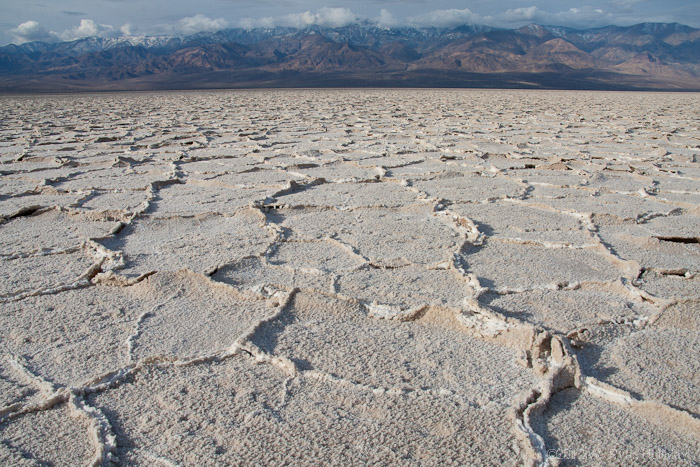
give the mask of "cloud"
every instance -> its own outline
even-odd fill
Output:
[[[10,30],[9,33],[13,38],[13,43],[18,44],[35,41],[52,42],[72,41],[88,37],[99,37],[103,38],[118,37],[127,33],[123,30],[119,30],[110,25],[103,24],[99,24],[90,19],[81,19],[79,25],[59,33],[54,31],[48,31],[37,22],[33,20],[25,22]]]
[[[64,41],[71,41],[88,37],[115,37],[122,34],[111,25],[99,24],[90,19],[81,19],[80,24],[73,28],[65,31],[59,34],[60,39]]]
[[[584,28],[607,25],[614,22],[614,15],[599,8],[590,7],[572,8],[565,11],[549,12],[533,6],[509,9],[500,13],[488,16],[483,16],[468,9],[439,9],[413,16],[401,18],[395,16],[387,9],[382,9],[378,17],[369,19],[380,27],[388,28],[402,26],[422,27],[426,26],[445,27],[453,27],[465,24],[479,24],[503,27],[515,27],[529,23],[568,26]],[[75,40],[87,37],[98,37],[107,38],[133,35],[140,28],[128,22],[119,28],[106,24],[100,24],[90,19],[81,19],[79,25],[62,32],[48,31],[36,21],[27,21],[8,31],[16,44],[34,41],[54,42]],[[283,27],[304,28],[311,26],[342,27],[362,20],[351,9],[340,8],[322,8],[314,12],[309,11],[275,17],[247,18],[240,21],[237,25],[247,29]],[[215,32],[232,26],[225,18],[211,18],[202,14],[196,14],[172,23],[159,25],[151,29],[150,33],[174,35],[190,35],[202,32]],[[611,0],[618,6],[635,4],[641,0]]]
[[[483,16],[468,9],[441,9],[406,18],[398,21],[389,11],[382,10],[382,16],[376,20],[380,26],[387,21],[391,27],[400,23],[412,26],[418,26],[453,27],[466,24],[478,24],[502,27],[511,27],[528,23],[581,27],[597,26],[610,24],[614,21],[613,15],[601,9],[590,7],[572,8],[568,10],[559,12],[550,12],[542,10],[534,6],[509,9],[499,14]],[[632,2],[636,0],[619,0]],[[385,21],[384,16],[390,20]]]
[[[48,31],[44,28],[36,21],[30,20],[19,25],[15,28],[9,30],[9,34],[14,38],[12,42],[19,45],[28,42],[38,41],[49,42],[55,42],[59,40],[58,35],[52,31]]]
[[[120,27],[120,30],[124,35],[129,36],[133,35],[135,31],[133,27],[130,23],[126,23]]]
[[[587,27],[599,25],[606,25],[611,23],[613,19],[613,15],[599,8],[588,7],[576,8],[570,8],[569,10],[553,13],[541,10],[535,6],[524,8],[510,9],[501,14],[497,15],[493,18],[496,23],[508,25],[516,23],[531,22],[542,24]]]
[[[450,27],[467,24],[483,24],[488,17],[484,17],[473,12],[466,8],[464,9],[450,9],[434,10],[423,14],[408,18],[407,21],[410,25],[421,26]]]
[[[185,35],[189,35],[204,32],[216,32],[225,29],[229,26],[229,22],[222,18],[212,19],[202,14],[198,14],[194,16],[182,18],[174,27],[175,32]]]
[[[385,28],[389,28],[399,26],[402,22],[395,17],[394,17],[392,13],[386,9],[382,9],[380,12],[380,16],[374,19],[378,26]]]
[[[33,41],[51,42],[72,41],[88,37],[113,38],[123,36],[129,36],[135,33],[137,29],[131,23],[126,23],[119,28],[106,24],[100,24],[90,19],[81,19],[80,23],[76,26],[59,33],[54,31],[49,31],[44,28],[36,21],[27,21],[8,31],[16,45]],[[157,28],[159,33],[170,34],[189,35],[201,32],[214,32],[224,29],[230,25],[224,18],[213,19],[201,14],[183,18],[174,24],[162,25]]]
[[[643,0],[612,0],[612,4],[618,7],[624,8],[628,8],[643,2]]]
[[[497,16],[501,20],[509,23],[513,23],[527,21],[536,21],[550,15],[540,10],[535,6],[529,6],[531,7],[511,9]]]
[[[265,28],[284,27],[304,28],[314,25],[332,27],[342,27],[355,22],[359,19],[357,15],[348,8],[321,8],[317,12],[313,13],[309,11],[302,13],[292,14],[276,17],[268,17],[256,19],[250,18],[241,19],[238,26],[248,29],[259,27]]]

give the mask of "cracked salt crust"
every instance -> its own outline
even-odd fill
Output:
[[[523,289],[585,281],[608,281],[623,276],[624,271],[617,270],[607,257],[595,248],[573,248],[567,245],[550,245],[514,243],[493,238],[482,247],[466,246],[461,253],[467,265],[467,271],[475,274],[479,279],[482,286],[498,290]]]
[[[700,334],[695,330],[661,329],[646,329],[619,340],[614,347],[607,348],[601,357],[600,365],[617,368],[621,370],[605,378],[609,383],[640,395],[643,399],[654,400],[688,411],[696,417],[700,416],[700,382],[697,377],[700,372],[700,362],[687,356],[692,355],[700,344]],[[674,341],[675,345],[668,347],[664,344],[668,341]]]
[[[700,270],[700,249],[697,244],[663,240],[653,227],[644,224],[613,226],[599,227],[599,234],[602,241],[620,258],[636,261],[643,268],[665,271],[684,271],[696,272]],[[683,238],[682,231],[678,228],[679,237]]]
[[[0,239],[1,257],[10,257],[14,254],[18,255],[43,253],[75,247],[80,247],[83,241],[93,237],[100,237],[106,235],[114,227],[114,223],[106,222],[96,222],[78,215],[72,215],[60,209],[42,209],[31,214],[6,221],[2,226],[2,235]],[[52,231],[52,235],[46,234]]]
[[[637,286],[644,291],[656,297],[664,299],[687,299],[700,298],[700,273],[696,272],[686,271],[682,268],[674,271],[661,271],[647,270],[642,274],[637,282]]]
[[[323,210],[281,211],[271,218],[272,222],[290,230],[292,239],[319,239],[330,237],[354,247],[357,253],[378,266],[394,267],[412,264],[435,264],[449,259],[454,251],[463,241],[453,225],[441,216],[434,216],[432,206],[418,205],[395,210],[372,208],[357,209],[350,211]]]
[[[246,207],[258,200],[266,198],[266,194],[271,191],[270,189],[244,188],[236,188],[226,189],[215,184],[198,181],[186,184],[174,184],[160,190],[148,213],[152,217],[183,216],[196,216],[203,213],[233,214],[238,210]]]
[[[479,464],[555,465],[559,462],[690,465],[699,456],[697,370],[700,184],[700,102],[698,95],[446,90],[269,90],[57,96],[0,97],[0,268],[5,279],[0,287],[0,463],[213,465],[251,463],[375,463],[408,465]]]
[[[336,205],[343,209],[349,209],[377,207],[396,208],[415,203],[415,195],[406,190],[398,184],[376,183],[328,183],[314,186],[304,190],[299,190],[276,198],[277,203],[290,207],[319,207]]]
[[[700,444],[693,426],[689,427],[680,420],[664,416],[658,411],[627,410],[616,404],[608,402],[588,393],[569,388],[555,395],[549,408],[536,417],[534,428],[542,434],[551,457],[562,459],[565,463],[600,464],[616,464],[621,460],[640,465],[694,465],[700,455]]]
[[[625,298],[616,284],[590,283],[573,288],[543,288],[508,294],[487,293],[480,295],[480,302],[501,315],[514,317],[533,324],[554,330],[565,335],[574,330],[606,321],[620,322],[626,320],[633,320],[643,316],[650,317],[654,314],[656,308],[641,299]]]
[[[132,288],[139,294],[147,294],[154,304],[136,323],[137,331],[131,337],[127,345],[130,359],[134,361],[156,355],[176,357],[181,356],[196,356],[227,349],[231,344],[231,336],[241,334],[258,321],[270,314],[271,304],[264,300],[247,298],[226,287],[212,287],[206,277],[183,271],[175,274],[155,274]]]
[[[49,254],[42,254],[20,257],[10,260],[0,260],[0,275],[5,278],[0,287],[0,299],[23,295],[34,291],[54,288],[64,283],[74,283],[93,265],[93,261],[81,252],[81,251],[67,253]],[[42,274],[36,274],[39,270]]]
[[[335,276],[321,270],[304,268],[294,269],[285,265],[277,266],[262,258],[250,256],[216,269],[212,276],[214,280],[231,285],[239,289],[266,295],[268,290],[292,290],[296,288],[331,291]]]
[[[336,280],[336,291],[342,295],[355,298],[366,303],[377,303],[407,309],[432,305],[437,306],[447,306],[458,310],[464,297],[474,293],[469,284],[458,272],[447,269],[432,269],[415,265],[410,265],[396,269],[386,269],[370,267],[363,268],[343,274]]]
[[[292,359],[301,370],[318,370],[362,385],[379,388],[394,388],[410,391],[432,389],[458,394],[475,406],[507,403],[518,387],[527,387],[532,381],[530,372],[517,364],[517,352],[473,338],[462,330],[456,312],[435,307],[424,310],[412,320],[413,326],[404,322],[373,319],[365,315],[364,308],[335,299],[303,293],[296,296],[287,310],[252,336],[251,341],[266,352]],[[383,352],[377,353],[372,351],[377,342],[381,342]],[[490,374],[486,380],[477,375]]]
[[[10,424],[3,427],[0,431],[3,441],[0,445],[0,458],[6,465],[29,465],[34,461],[50,459],[55,465],[88,464],[92,461],[91,445],[87,442],[85,434],[88,430],[88,424],[86,420],[77,419],[72,416],[69,409],[64,406],[57,406],[51,410],[41,411],[27,415]]]
[[[263,253],[272,241],[270,234],[259,226],[264,219],[259,213],[243,210],[233,215],[205,214],[192,217],[141,217],[125,227],[124,234],[101,240],[100,243],[110,250],[122,252],[127,263],[122,273],[129,275],[136,275],[159,270],[176,271],[183,268],[189,268],[196,272],[204,273],[212,268],[229,263],[245,256]]]
[[[438,178],[431,180],[417,182],[413,184],[415,188],[424,192],[429,196],[448,200],[452,202],[477,202],[510,198],[521,198],[525,192],[525,186],[519,182],[503,177],[491,177],[485,176],[458,176],[447,178]]]

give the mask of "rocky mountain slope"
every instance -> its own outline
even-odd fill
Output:
[[[339,28],[314,27],[303,29],[234,29],[185,37],[124,37],[112,39],[90,38],[55,44],[37,42],[0,47],[0,89],[10,90],[93,89],[140,89],[257,86],[483,86],[602,89],[700,89],[700,30],[679,24],[645,23],[627,27],[612,26],[587,30],[533,24],[514,30],[467,25],[456,28],[384,28],[365,22]]]

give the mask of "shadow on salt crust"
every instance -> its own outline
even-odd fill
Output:
[[[37,394],[38,389],[32,386],[20,372],[13,366],[8,358],[4,358],[0,360],[0,407],[8,407],[17,403],[23,403]]]

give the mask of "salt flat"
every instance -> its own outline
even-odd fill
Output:
[[[269,90],[0,97],[0,270],[0,462],[8,465],[79,464],[204,465],[238,464],[537,465],[698,465],[700,446],[700,94],[437,90]]]

